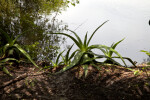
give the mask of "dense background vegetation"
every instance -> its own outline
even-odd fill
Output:
[[[70,2],[67,0],[1,0],[0,3],[0,26],[3,31],[7,33],[10,37],[14,38],[18,35],[22,33],[22,35],[18,38],[17,42],[19,42],[19,44],[24,46],[24,47],[32,57],[36,60],[40,59],[41,60],[47,59],[51,59],[56,56],[56,51],[58,48],[58,44],[61,40],[62,39],[58,36],[54,35],[47,35],[47,33],[54,32],[58,32],[63,31],[66,26],[61,24],[63,23],[62,22],[56,19],[57,14],[64,10],[68,7],[69,3],[75,4],[75,1]],[[0,41],[0,46],[2,46],[7,43],[6,38],[1,34],[0,33],[0,37],[1,43]],[[53,16],[49,19],[45,16],[53,14]]]

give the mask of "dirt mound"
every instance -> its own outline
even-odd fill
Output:
[[[150,99],[150,85],[149,81],[146,76],[146,74],[141,71],[139,75],[133,75],[135,74],[131,71],[122,67],[116,66],[100,66],[101,70],[99,71],[91,66],[89,66],[89,72],[86,78],[84,76],[83,70],[80,66],[71,70],[65,72],[57,75],[52,75],[47,72],[49,71],[39,71],[33,67],[29,65],[25,66],[20,66],[20,69],[12,69],[11,72],[13,75],[13,77],[9,77],[2,72],[0,72],[0,99],[3,100],[21,99],[46,100],[79,100],[77,99],[84,100],[100,100],[98,99],[107,100],[121,100],[123,99],[128,100],[139,99],[143,99],[145,100]]]

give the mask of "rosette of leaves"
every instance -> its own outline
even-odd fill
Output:
[[[1,34],[3,35],[7,42],[4,46],[0,47],[2,48],[2,54],[3,52],[2,56],[0,60],[0,67],[2,67],[3,71],[11,76],[11,75],[7,69],[4,65],[7,63],[5,62],[9,62],[14,61],[18,63],[19,61],[20,54],[22,54],[30,61],[37,67],[38,67],[35,63],[31,58],[29,54],[22,48],[21,47],[20,45],[16,43],[16,41],[20,36],[22,34],[18,35],[14,40],[12,35],[11,37],[1,29],[0,30]]]
[[[106,21],[98,27],[92,34],[88,40],[87,37],[87,32],[84,39],[84,41],[82,41],[80,37],[73,31],[69,30],[70,31],[74,34],[76,38],[75,38],[72,36],[65,33],[51,33],[53,34],[57,34],[64,35],[68,37],[73,40],[73,41],[76,45],[79,48],[75,51],[77,51],[74,57],[74,58],[70,64],[71,65],[69,65],[65,67],[61,70],[58,72],[56,73],[60,73],[65,71],[75,66],[81,64],[79,65],[83,65],[84,73],[85,71],[85,76],[86,76],[88,71],[88,67],[87,65],[99,58],[108,58],[107,56],[104,55],[100,56],[94,55],[96,54],[92,52],[92,49],[98,49],[102,51],[107,50],[114,52],[123,62],[125,65],[126,67],[126,64],[121,55],[116,51],[112,48],[104,45],[93,45],[89,46],[89,44],[92,38],[98,29],[104,25],[107,21]],[[111,58],[109,58],[109,59],[113,59]]]

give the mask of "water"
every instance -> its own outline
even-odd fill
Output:
[[[25,32],[19,39],[20,43],[26,45],[34,45],[37,41],[39,44],[37,48],[31,48],[31,54],[37,55],[37,51],[40,55],[39,54],[38,58],[45,57],[42,59],[47,59],[52,58],[56,55],[56,51],[55,46],[58,46],[60,41],[62,42],[63,40],[56,36],[46,35],[47,32],[61,32],[65,29],[65,25],[68,25],[68,28],[78,33],[79,36],[83,39],[86,32],[88,31],[88,36],[90,36],[93,31],[101,24],[105,21],[109,20],[103,27],[99,29],[92,39],[91,44],[101,44],[109,46],[113,43],[125,38],[123,42],[119,44],[116,50],[123,56],[129,57],[136,61],[140,63],[148,56],[143,53],[139,52],[141,49],[149,51],[150,49],[149,45],[150,41],[149,37],[150,29],[148,22],[150,18],[150,1],[148,0],[107,0],[80,0],[80,3],[75,6],[70,5],[67,9],[68,4],[61,4],[61,0],[56,2],[53,0],[53,3],[48,6],[44,5],[49,1],[44,1],[41,3],[40,1],[30,0],[30,2],[26,2],[26,0],[10,0],[10,2],[4,1],[0,1],[0,22],[1,29],[10,35],[16,36],[21,33]],[[68,45],[72,45],[73,43],[68,37],[67,42]],[[6,39],[2,39],[4,43]],[[76,48],[74,45],[74,51]],[[31,31],[24,32],[28,30]]]
[[[0,0],[0,48],[4,46],[5,44],[9,42],[7,37],[1,34],[3,32],[4,32],[14,39],[15,39],[15,37],[22,33],[22,35],[17,39],[17,43],[26,49],[26,50],[34,60],[46,60],[53,59],[53,57],[55,57],[57,53],[56,51],[58,48],[57,46],[60,40],[62,39],[58,36],[54,35],[47,35],[47,33],[55,32],[59,32],[63,30],[63,27],[59,25],[62,23],[54,19],[54,17],[52,18],[48,18],[48,20],[45,16],[49,14],[50,15],[54,12],[61,12],[61,10],[66,8],[67,7],[67,3],[62,3],[62,0],[55,0],[51,1],[47,0],[42,1],[36,0]]]
[[[75,31],[79,36],[83,38],[86,32],[88,31],[88,36],[101,24],[105,21],[109,19],[109,22],[105,24],[102,28],[100,28],[94,36],[91,42],[91,44],[103,44],[109,46],[114,42],[116,42],[122,39],[122,38],[126,38],[125,39],[122,43],[120,43],[116,49],[122,56],[128,57],[132,59],[133,61],[137,61],[139,63],[143,62],[143,58],[144,60],[148,56],[143,53],[139,51],[142,50],[150,51],[150,27],[148,23],[150,19],[150,1],[148,0],[96,0],[80,0],[80,4],[76,5],[75,7],[71,6],[65,11],[64,11],[58,16],[57,17],[59,20],[63,20],[63,22],[68,24],[68,28]],[[69,46],[73,43],[71,40],[67,39]],[[131,64],[129,63],[127,62],[127,64]],[[76,49],[76,47],[73,48]]]

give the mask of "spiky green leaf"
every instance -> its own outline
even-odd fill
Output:
[[[2,68],[3,72],[4,72],[10,76],[12,76],[12,75],[5,66],[4,68],[3,66],[3,70]]]
[[[58,74],[63,72],[73,67],[78,64],[79,64],[79,60],[80,61],[82,56],[83,56],[84,53],[82,52],[78,52],[75,56],[73,60],[70,65],[69,65],[65,67],[61,70],[58,72],[55,73]]]
[[[71,60],[74,56],[78,50],[75,50],[71,55],[68,60]]]
[[[21,53],[25,55],[28,59],[29,60],[37,67],[38,67],[35,63],[31,58],[29,54],[17,44],[14,44],[14,48],[15,46]]]
[[[59,59],[62,54],[65,50],[60,53],[59,54],[56,59],[56,60],[55,64],[58,65]]]
[[[109,57],[110,56],[96,54],[92,52],[92,54],[94,54],[96,56],[95,59],[102,58],[106,58],[112,62],[114,62],[111,64],[114,64],[122,66],[120,63]],[[104,62],[105,64],[105,61]]]
[[[89,39],[87,43],[87,47],[88,46],[93,36],[99,28],[103,26],[107,21],[108,23],[108,20],[106,21],[97,28],[96,29],[92,34]]]
[[[87,47],[87,32],[84,39],[84,47]]]
[[[109,49],[107,50],[114,52],[119,58],[120,56],[120,58],[123,62],[126,67],[127,67],[127,66],[124,60],[120,54],[115,50],[110,47],[103,45],[93,45],[88,48],[95,49],[100,49],[101,50],[102,48]]]
[[[123,59],[127,59],[134,67],[137,67],[133,61],[131,61],[133,60],[127,57],[122,57]],[[111,57],[114,58],[119,58],[121,57]]]
[[[72,48],[74,44],[68,49],[66,56],[65,57],[66,62],[70,61],[69,60],[69,55],[70,51]]]
[[[65,33],[49,33],[52,34],[57,34],[64,35],[68,37],[73,40],[78,47],[81,48],[81,44],[73,37],[72,36]]]
[[[17,61],[18,63],[18,60],[14,58],[6,58],[2,60],[0,60],[0,63],[4,63],[8,61]]]
[[[150,52],[143,50],[140,51],[143,52],[149,56],[150,56]]]
[[[22,34],[21,34],[17,35],[17,37],[9,44],[14,45],[16,41]]]
[[[125,39],[124,37],[123,39],[114,44],[111,45],[111,48],[114,49],[115,49],[117,45]],[[109,51],[108,54],[109,57],[111,57],[113,53],[112,51]]]
[[[84,45],[83,44],[80,38],[74,31],[70,30],[69,31],[71,32],[75,35],[80,45]]]

